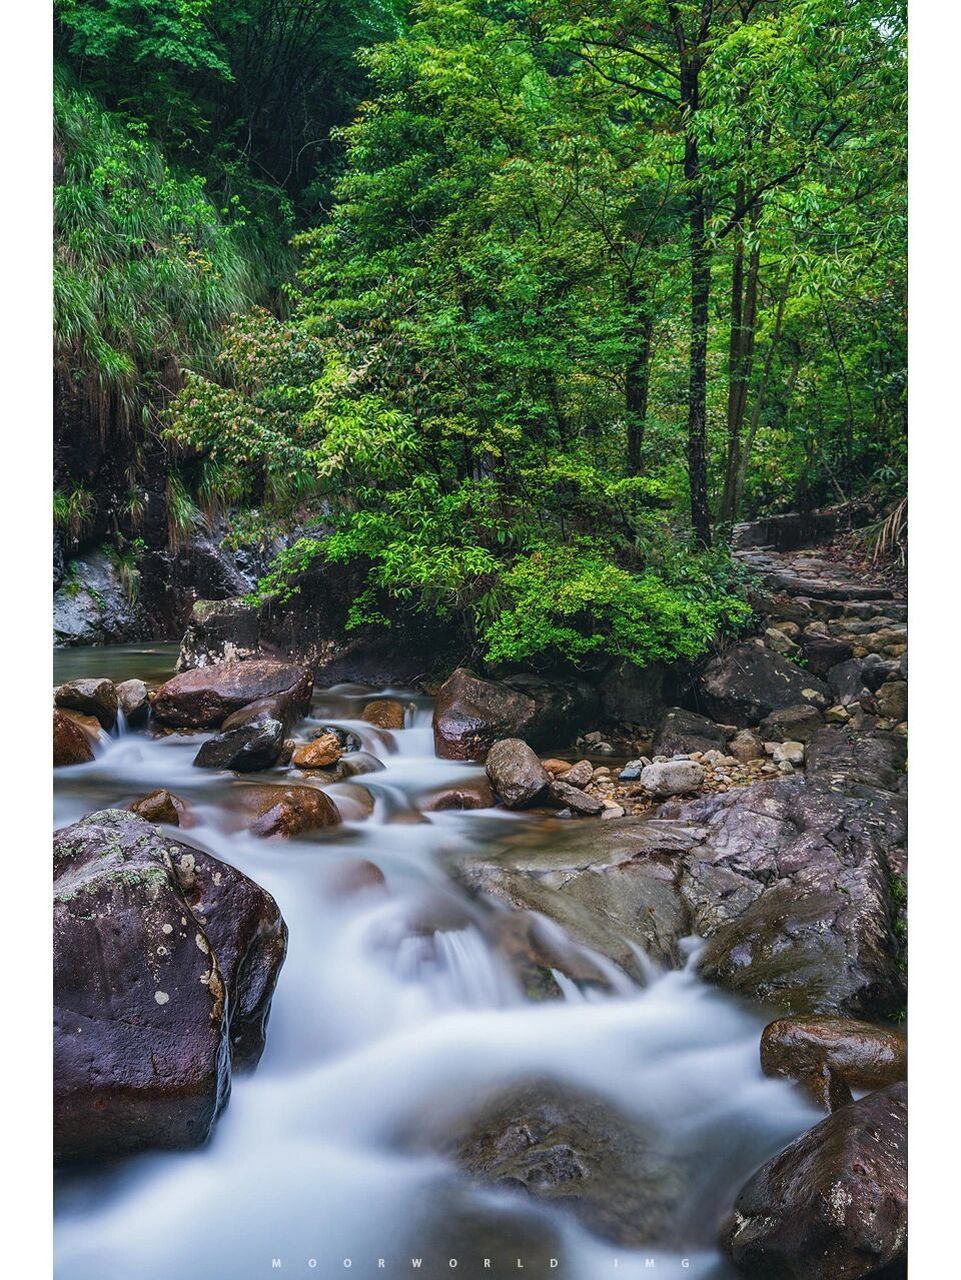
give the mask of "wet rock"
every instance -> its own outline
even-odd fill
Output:
[[[766,1075],[787,1077],[798,1082],[822,1105],[831,1100],[825,1098],[824,1080],[838,1080],[849,1090],[876,1090],[907,1078],[907,1044],[904,1036],[897,1031],[858,1020],[827,1017],[813,1017],[804,1019],[779,1019],[769,1024],[762,1034],[760,1048],[761,1066]]]
[[[384,770],[385,766],[379,759],[370,753],[363,751],[357,751],[341,757],[336,766],[336,772],[338,779],[343,779]]]
[[[252,833],[264,838],[273,836],[290,837],[310,831],[339,825],[341,817],[336,805],[326,793],[312,786],[265,786],[245,788],[243,803],[253,809],[258,816],[251,826]]]
[[[896,792],[902,779],[906,758],[906,745],[900,738],[887,733],[861,732],[849,727],[827,726],[816,734],[807,746],[807,772],[820,778],[833,787],[854,790],[860,785]]]
[[[100,679],[78,679],[63,684],[56,691],[54,701],[56,706],[61,709],[69,709],[85,715],[94,716],[105,730],[110,731],[117,723],[118,703],[117,689],[109,679]]]
[[[56,833],[54,843],[54,1131],[58,1160],[109,1158],[148,1148],[180,1148],[202,1144],[227,1097],[231,1068],[254,1067],[262,1051],[270,1003],[286,945],[286,927],[271,896],[234,868],[165,834],[130,812],[106,809]]]
[[[304,714],[309,707],[313,678],[309,668],[263,659],[252,659],[247,661],[235,661],[187,671],[175,676],[156,691],[153,700],[154,715],[165,723],[180,727],[204,728],[218,726],[226,717],[256,701],[266,698],[278,698],[295,713]]]
[[[116,686],[119,707],[123,714],[128,728],[138,728],[146,724],[150,713],[150,708],[147,687],[143,681],[138,679],[129,679]]]
[[[552,779],[548,785],[547,792],[550,801],[560,809],[568,809],[572,815],[586,817],[599,816],[604,808],[603,803],[597,798],[559,779]]]
[[[825,677],[831,668],[852,658],[853,650],[851,643],[839,637],[827,635],[805,635],[802,640],[802,651],[809,671],[820,677]]]
[[[341,747],[343,752],[350,752],[359,751],[362,747],[362,741],[358,735],[339,726],[331,725],[325,725],[310,731],[309,736],[311,740],[326,736],[333,736]]]
[[[839,1109],[760,1168],[743,1188],[721,1233],[721,1246],[742,1273],[763,1280],[776,1276],[789,1280],[809,1280],[818,1275],[834,1280],[859,1280],[885,1267],[905,1265],[907,1241],[907,1093],[905,1084],[896,1084]]]
[[[699,763],[689,760],[672,760],[652,763],[643,769],[640,776],[640,785],[655,796],[664,797],[696,791],[703,783],[705,778],[705,770]]]
[[[675,707],[668,710],[660,724],[653,743],[653,754],[669,757],[674,755],[725,749],[725,738],[717,725],[706,717]]]
[[[467,783],[446,787],[432,793],[420,804],[423,812],[437,812],[455,810],[475,810],[493,807],[497,803],[493,791],[486,779],[479,779],[475,782]]]
[[[762,740],[752,730],[744,729],[735,734],[728,745],[728,749],[733,757],[743,763],[763,757],[765,753]]]
[[[536,705],[532,698],[501,683],[485,680],[462,668],[458,668],[438,691],[433,716],[433,729],[436,755],[444,759],[485,760],[488,752],[497,740],[521,735],[535,721]]]
[[[581,760],[564,771],[555,774],[556,779],[570,786],[582,789],[590,783],[595,772],[589,760]]]
[[[524,741],[516,738],[507,738],[494,743],[487,752],[486,765],[487,776],[496,795],[505,806],[512,809],[522,808],[530,804],[540,795],[551,780],[536,754]]]
[[[196,767],[205,768],[230,769],[239,772],[254,772],[267,769],[277,762],[284,745],[284,726],[280,720],[269,718],[241,725],[213,737],[202,745],[193,762]]]
[[[758,728],[758,734],[764,742],[783,742],[788,740],[806,743],[823,727],[824,721],[820,712],[814,706],[804,703],[774,711],[762,721]]]
[[[567,761],[555,758],[548,758],[541,761],[545,769],[553,776],[558,776],[567,772],[572,766],[571,761]]]
[[[332,896],[347,898],[353,897],[360,893],[386,892],[386,880],[382,871],[373,863],[366,859],[352,858],[337,863],[329,870],[325,882],[325,887]]]
[[[534,1198],[570,1213],[600,1237],[627,1246],[639,1245],[664,1236],[687,1185],[678,1163],[667,1152],[655,1132],[645,1131],[606,1102],[548,1081],[533,1081],[487,1101],[467,1122],[461,1122],[450,1141],[460,1165],[471,1175],[501,1187],[522,1189]]]
[[[297,747],[292,754],[292,763],[299,768],[317,768],[328,767],[337,763],[344,752],[336,736],[332,734],[325,734]]]
[[[372,700],[365,705],[361,718],[368,723],[382,729],[396,731],[404,728],[405,718],[405,705],[397,699],[388,698]]]
[[[704,704],[714,719],[748,728],[773,711],[803,703],[825,708],[833,700],[826,685],[813,675],[759,644],[747,642],[735,646],[709,662],[699,677],[698,686]]]
[[[535,705],[534,719],[529,729],[523,736],[535,746],[548,746],[568,742],[587,725],[597,723],[600,716],[599,695],[593,686],[580,679],[523,673],[506,677],[504,683],[512,689],[531,698]]]
[[[90,746],[95,750],[105,737],[105,732],[96,717],[67,709],[61,709],[59,713],[81,730]]]
[[[254,607],[245,603],[242,598],[222,600],[198,600],[194,603],[186,630],[182,640],[176,670],[182,672],[255,657],[259,650],[260,636],[258,613]]]
[[[299,717],[299,710],[295,710],[288,700],[278,697],[264,697],[256,700],[242,707],[225,718],[220,727],[221,733],[267,719],[275,719],[283,724],[285,734],[289,732],[291,726]]]
[[[97,551],[72,561],[66,566],[63,579],[53,598],[53,622],[54,642],[58,646],[92,645],[127,642],[149,636],[150,632],[142,608],[131,600],[114,562],[106,552]]]
[[[140,799],[135,801],[128,806],[130,812],[134,813],[151,823],[161,823],[178,826],[187,815],[187,807],[181,799],[165,789],[157,789]]]
[[[54,709],[53,714],[53,767],[67,766],[89,762],[94,758],[93,750],[81,728],[62,712]]]

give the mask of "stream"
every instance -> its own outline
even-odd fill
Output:
[[[280,769],[242,779],[191,764],[204,735],[114,732],[89,764],[56,771],[55,823],[62,827],[99,808],[127,805],[158,786],[185,800],[194,821],[179,835],[240,868],[274,895],[289,928],[289,948],[273,1000],[264,1055],[255,1073],[234,1076],[231,1098],[207,1146],[194,1152],[143,1155],[102,1170],[61,1174],[56,1187],[56,1276],[62,1280],[253,1280],[275,1274],[320,1277],[550,1275],[572,1280],[659,1275],[720,1279],[733,1276],[714,1246],[719,1221],[755,1167],[821,1117],[787,1083],[764,1078],[757,1055],[764,1014],[703,983],[691,967],[649,974],[643,987],[617,971],[608,990],[584,990],[555,973],[564,998],[534,1002],[479,923],[478,905],[447,872],[451,863],[517,839],[549,842],[561,822],[495,810],[421,813],[420,804],[432,790],[480,777],[482,768],[433,756],[430,699],[408,690],[316,689],[310,718],[294,730],[301,740],[324,723],[355,732],[383,769],[326,788],[344,813],[344,825],[283,841],[257,839],[244,830],[235,797],[246,783],[285,781]],[[500,1088],[544,1077],[608,1100],[638,1124],[656,1129],[688,1170],[688,1189],[667,1241],[635,1248],[611,1244],[525,1192],[475,1183],[424,1139]],[[55,680],[99,674],[158,682],[173,671],[175,644],[58,651]],[[379,731],[358,718],[372,696],[400,697],[412,706],[402,731]],[[358,888],[343,890],[367,863],[380,869]],[[435,932],[413,927],[425,919],[439,921]]]

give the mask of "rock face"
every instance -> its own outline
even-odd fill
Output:
[[[773,711],[805,703],[824,709],[834,701],[827,686],[817,677],[760,644],[748,642],[736,646],[711,660],[704,669],[698,681],[700,696],[709,713],[720,722],[746,727],[756,724]]]
[[[652,727],[657,724],[664,707],[664,694],[665,670],[659,663],[642,668],[626,660],[614,667],[604,675],[599,685],[603,713],[608,720],[624,723],[631,723]]]
[[[484,761],[492,745],[500,739],[526,735],[526,730],[534,723],[537,709],[533,699],[501,683],[485,680],[462,668],[457,668],[438,692],[433,717],[433,730],[436,755],[445,759],[476,760]]]
[[[760,1168],[743,1188],[722,1231],[721,1246],[741,1272],[758,1280],[782,1277],[786,1280],[809,1280],[821,1276],[837,1280],[859,1280],[884,1267],[903,1266],[906,1260],[907,1230],[907,1093],[905,1084],[897,1084],[839,1109]]]
[[[803,1019],[779,1019],[769,1024],[762,1034],[760,1052],[762,1070],[769,1076],[784,1076],[799,1082],[820,1102],[824,1098],[826,1080],[829,1088],[832,1080],[840,1081],[847,1089],[870,1090],[883,1088],[907,1078],[907,1044],[904,1036],[896,1031],[858,1020],[824,1017]]]
[[[536,754],[526,743],[519,739],[509,738],[495,743],[488,752],[486,764],[487,775],[494,792],[507,808],[518,809],[530,804],[540,795],[551,780]]]
[[[669,709],[659,727],[653,743],[653,754],[670,756],[681,753],[705,752],[711,750],[725,751],[725,737],[716,724],[701,715],[677,707]]]
[[[142,609],[130,601],[113,560],[106,553],[97,551],[71,561],[53,598],[53,621],[54,643],[58,646],[86,645],[125,642],[148,637],[150,631]]]
[[[228,716],[253,702],[267,698],[278,699],[301,715],[308,710],[314,679],[308,668],[265,659],[252,659],[247,661],[235,661],[188,671],[176,675],[157,690],[153,700],[154,715],[165,723],[179,727],[206,728],[217,726]]]
[[[533,1197],[572,1214],[603,1238],[631,1247],[663,1237],[686,1185],[678,1165],[659,1146],[656,1136],[644,1133],[607,1103],[542,1080],[515,1089],[492,1101],[475,1116],[466,1134],[456,1136],[455,1156],[469,1174],[497,1185],[522,1189]]]
[[[283,748],[285,731],[282,721],[271,717],[254,719],[213,737],[202,745],[193,762],[196,767],[226,769],[242,772],[255,772],[269,768],[277,762]]]
[[[92,749],[85,734],[74,722],[61,712],[53,709],[53,761],[54,767],[66,766],[90,762],[94,757]]]
[[[254,657],[259,652],[260,634],[258,613],[255,608],[238,598],[218,601],[198,600],[194,603],[186,630],[182,640],[176,670],[181,672]]]
[[[118,705],[118,693],[110,679],[100,679],[78,679],[65,683],[57,689],[54,700],[57,707],[76,711],[82,714],[95,717],[103,728],[108,731],[114,727],[117,721]]]
[[[130,812],[105,809],[54,835],[54,1118],[57,1158],[63,1160],[107,1158],[149,1148],[179,1148],[202,1144],[228,1095],[231,1068],[254,1067],[262,1052],[269,1006],[286,947],[286,929],[273,898],[233,867],[168,836]]]
[[[692,760],[673,760],[662,762],[655,762],[643,768],[640,777],[640,785],[655,796],[664,797],[695,792],[705,779],[705,771],[701,765]]]

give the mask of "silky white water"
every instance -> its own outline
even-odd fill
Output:
[[[389,734],[358,720],[371,691],[346,686],[316,693],[311,720],[296,733],[330,722],[352,730],[385,768],[329,788],[346,814],[363,812],[349,797],[359,784],[374,796],[374,812],[335,829],[285,841],[256,839],[244,831],[235,800],[243,781],[191,765],[202,738],[119,732],[104,741],[93,763],[56,772],[55,816],[58,827],[105,806],[122,806],[162,785],[188,802],[195,824],[179,834],[239,867],[273,894],[289,926],[289,949],[274,998],[263,1059],[254,1074],[234,1077],[231,1099],[207,1147],[193,1152],[136,1157],[99,1172],[63,1175],[57,1190],[56,1275],[62,1280],[253,1280],[268,1276],[559,1276],[566,1280],[646,1276],[728,1277],[714,1246],[717,1225],[744,1180],[762,1160],[820,1118],[788,1085],[763,1078],[757,1057],[763,1018],[701,982],[691,968],[652,975],[643,989],[599,958],[594,959],[614,979],[611,992],[584,991],[557,973],[564,1000],[532,1002],[480,925],[477,906],[443,868],[447,862],[502,838],[533,819],[494,811],[421,813],[417,804],[439,787],[479,777],[480,770],[433,757],[428,700],[404,691],[385,691],[412,705],[406,729]],[[627,1115],[659,1130],[692,1171],[689,1193],[668,1241],[638,1250],[610,1245],[526,1194],[474,1184],[426,1142],[486,1094],[533,1077],[548,1077],[608,1099]],[[376,865],[386,882],[344,892],[344,873],[360,860]],[[136,656],[126,656],[115,678],[136,674]],[[275,769],[256,781],[294,781]],[[83,653],[70,655],[80,675]]]

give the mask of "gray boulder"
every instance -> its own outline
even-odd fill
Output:
[[[718,722],[747,727],[755,724],[774,711],[804,703],[824,709],[834,701],[829,689],[819,678],[758,643],[746,642],[737,645],[709,661],[697,680],[700,697],[708,711]]]
[[[654,762],[643,769],[640,776],[640,785],[655,796],[666,797],[696,791],[702,784],[705,778],[705,771],[701,765],[692,760],[672,760],[663,762]]]
[[[758,728],[758,734],[764,742],[775,742],[794,741],[806,743],[824,726],[824,719],[819,710],[806,702],[772,712],[762,721]]]
[[[652,754],[670,756],[683,753],[704,752],[711,750],[725,751],[725,738],[719,727],[706,717],[677,707],[669,709],[661,721],[653,743]]]
[[[486,767],[487,776],[496,795],[507,808],[518,809],[530,804],[540,795],[551,780],[536,754],[523,740],[510,738],[495,742],[487,754]]]
[[[59,686],[54,699],[55,706],[79,712],[84,715],[96,717],[102,728],[109,731],[116,725],[118,710],[118,693],[112,682],[104,678],[75,679]]]
[[[259,612],[241,598],[224,600],[199,600],[194,603],[186,630],[182,640],[176,670],[180,672],[257,656],[260,643]]]
[[[283,748],[285,731],[282,720],[269,717],[252,720],[213,737],[202,745],[193,762],[196,767],[226,769],[242,772],[256,772],[270,768],[278,759]]]
[[[128,642],[149,637],[150,629],[142,609],[132,598],[121,578],[115,562],[105,551],[95,551],[72,561],[66,566],[62,580],[53,597],[53,621],[54,643],[59,646],[93,645]]]

